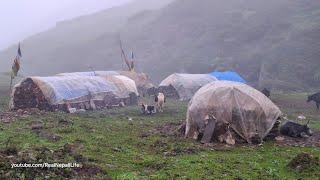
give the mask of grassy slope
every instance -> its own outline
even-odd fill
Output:
[[[205,147],[194,141],[156,133],[148,136],[142,136],[160,125],[170,122],[178,122],[185,118],[186,108],[186,103],[169,101],[165,113],[152,116],[141,116],[136,106],[122,109],[107,110],[98,112],[90,112],[80,115],[72,115],[61,113],[49,113],[45,115],[22,118],[11,124],[0,124],[0,148],[3,149],[6,141],[10,138],[10,144],[17,146],[19,150],[31,150],[37,147],[46,147],[53,150],[63,147],[67,143],[72,144],[80,141],[84,146],[81,154],[88,159],[90,163],[101,167],[109,176],[119,179],[140,179],[144,178],[163,179],[183,179],[187,177],[192,179],[231,178],[254,179],[290,179],[320,177],[319,170],[315,171],[298,173],[286,167],[287,163],[300,152],[307,152],[320,157],[320,152],[319,148],[281,147],[271,143],[267,143],[260,147],[238,147],[226,150],[215,150]],[[305,97],[300,95],[275,95],[274,97],[280,104],[285,112],[295,115],[301,111],[306,112],[308,116],[312,117],[312,127],[320,130],[319,113],[313,110],[307,110],[310,106],[306,106],[298,111],[288,106],[288,102],[303,102]],[[41,120],[46,123],[44,131],[61,136],[61,140],[57,142],[51,142],[38,136],[30,130],[30,123],[35,120]],[[67,126],[61,126],[58,122],[62,119],[74,122]],[[134,118],[132,122],[128,121],[127,116]]]

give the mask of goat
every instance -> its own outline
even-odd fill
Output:
[[[314,101],[316,104],[318,111],[320,107],[320,92],[319,92],[317,93],[316,93],[312,95],[308,96],[307,102]]]
[[[155,101],[157,104],[157,109],[159,112],[163,112],[163,108],[165,101],[166,103],[166,98],[164,94],[162,93],[158,93],[157,97],[156,95],[155,97]]]
[[[150,115],[156,113],[155,107],[153,106],[148,105],[143,103],[141,103],[141,112],[142,114],[146,114]]]
[[[280,132],[283,136],[284,135],[297,138],[298,137],[308,137],[313,135],[312,131],[308,125],[310,121],[306,122],[308,123],[304,125],[302,125],[292,121],[287,121],[282,127],[281,125]]]
[[[301,125],[306,119],[306,117],[302,114],[300,114],[297,118],[297,123],[298,121]]]
[[[271,94],[270,90],[269,90],[265,88],[261,91],[266,97],[268,97],[269,98]]]

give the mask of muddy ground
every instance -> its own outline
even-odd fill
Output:
[[[304,147],[319,147],[320,149],[320,131],[315,131],[312,136],[308,138],[295,138],[281,135],[279,136],[281,140],[274,140],[270,142],[274,142],[279,145],[283,146]],[[184,125],[182,120],[180,123],[168,123],[164,125],[158,127],[151,131],[142,133],[142,136],[147,136],[153,134],[160,134],[164,136],[173,136],[179,138],[183,138],[184,136]],[[211,146],[217,146],[222,144],[213,142],[212,144],[211,142]],[[240,145],[246,145],[248,144],[244,143]]]

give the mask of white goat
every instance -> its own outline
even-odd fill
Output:
[[[157,104],[157,108],[158,112],[163,112],[163,108],[164,104],[166,101],[165,95],[162,93],[158,93],[157,97],[156,95],[155,97],[155,101]]]

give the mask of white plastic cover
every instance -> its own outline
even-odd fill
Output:
[[[280,115],[282,114],[278,107],[268,98],[259,91],[247,85],[240,83],[228,81],[216,81],[206,85],[197,91],[197,92],[189,103],[186,124],[186,137],[196,137],[206,126],[208,124],[206,119],[208,116],[215,117],[216,122],[225,123],[230,123],[230,127],[239,135],[248,142],[250,143],[252,138],[258,135],[261,140],[267,135]]]
[[[150,79],[148,75],[144,73],[140,73],[128,71],[118,71],[119,74],[130,78],[134,80],[136,84],[136,85],[138,88],[147,89],[154,87],[154,85],[152,84]]]
[[[117,87],[119,92],[118,91],[119,96],[124,97],[122,98],[129,97],[130,93],[135,93],[138,97],[139,95],[136,84],[133,80],[125,76],[119,75],[113,75],[111,76],[107,76],[103,77],[108,81],[111,82]]]
[[[120,95],[117,87],[112,83],[108,81],[101,77],[77,76],[54,76],[52,77],[30,77],[33,81],[41,90],[44,95],[50,104],[55,105],[60,104],[64,104],[66,100],[71,103],[76,103],[88,101],[89,95],[94,100],[103,100],[107,93],[112,93],[118,96]]]
[[[81,72],[63,73],[57,74],[57,76],[103,76],[103,77],[111,75],[122,75],[127,77],[135,81],[136,86],[142,88],[148,89],[149,88],[154,87],[149,78],[146,74],[142,73],[133,72],[129,71],[90,71],[88,72]]]
[[[217,80],[215,77],[207,74],[180,74],[176,73],[169,76],[161,82],[159,86],[167,86],[172,85],[177,91],[181,100],[188,100],[192,98],[192,97],[196,92],[198,90],[203,86],[209,83]]]
[[[86,72],[79,72],[63,73],[57,74],[57,76],[102,76],[115,75],[119,75],[119,73],[115,71],[90,71]]]

